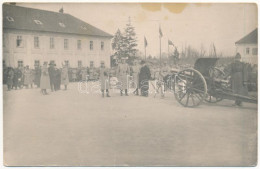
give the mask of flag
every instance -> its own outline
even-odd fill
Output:
[[[174,46],[173,42],[170,40],[168,40],[168,45],[170,45]]]
[[[163,34],[161,30],[161,27],[159,27],[159,30],[160,38],[163,37]]]
[[[147,37],[144,37],[144,45],[146,48],[148,44],[146,38]]]

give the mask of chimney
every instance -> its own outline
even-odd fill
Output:
[[[63,6],[59,11],[59,13],[64,13]]]

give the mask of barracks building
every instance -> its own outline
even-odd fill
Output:
[[[109,34],[75,17],[69,14],[64,13],[62,8],[59,12],[54,12],[36,9],[22,7],[14,5],[4,4],[3,7],[3,66],[20,67],[28,65],[32,68],[36,65],[41,65],[46,61],[55,63],[59,68],[63,62],[73,68],[80,67],[86,67],[92,65],[95,67],[100,67],[100,62],[104,61],[106,66],[110,68],[111,42],[112,35]]]

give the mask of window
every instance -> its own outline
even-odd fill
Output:
[[[250,48],[246,48],[246,54],[249,55],[250,53]]]
[[[101,50],[104,50],[104,42],[101,42]]]
[[[39,60],[35,60],[34,62],[34,66],[37,67],[41,66],[40,65],[40,61]]]
[[[3,61],[3,68],[7,67],[6,66],[6,63],[4,59]]]
[[[65,24],[60,22],[59,25],[64,28],[66,27]]]
[[[16,43],[16,47],[22,47],[22,36],[17,36]]]
[[[92,61],[90,61],[90,67],[94,67],[94,62]]]
[[[94,46],[93,48],[93,41],[90,41],[89,44],[89,49],[92,50],[93,50]]]
[[[39,37],[35,36],[37,37],[34,37],[34,48],[39,48]]]
[[[68,68],[69,66],[69,61],[67,60],[65,60],[65,64]]]
[[[42,22],[38,20],[34,20],[35,23],[39,25],[40,25],[44,24]]]
[[[12,17],[8,16],[5,18],[10,22],[14,22],[14,19]]]
[[[54,38],[52,37],[50,37],[50,49],[54,49]]]
[[[253,56],[254,55],[258,55],[258,48],[253,48],[252,51]]]
[[[68,42],[68,39],[64,39],[64,49],[68,49],[68,44],[69,46]]]
[[[78,67],[82,67],[82,61],[80,59],[78,62]]]
[[[81,40],[77,40],[77,49],[80,50],[81,48]]]
[[[23,61],[19,60],[21,61],[18,61],[18,66],[19,68],[23,67]]]
[[[87,30],[87,27],[85,26],[81,26],[82,29]]]

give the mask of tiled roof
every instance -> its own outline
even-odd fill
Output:
[[[258,42],[258,28],[256,28],[256,29],[241,39],[234,44],[257,44]]]
[[[22,7],[13,5],[3,4],[3,28],[16,29],[34,31],[40,31],[60,33],[87,35],[94,36],[111,37],[113,36],[83,21],[69,14],[63,13],[53,12],[49,11]]]

